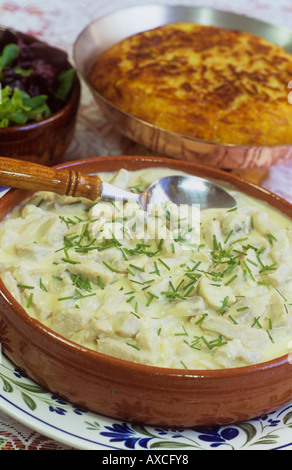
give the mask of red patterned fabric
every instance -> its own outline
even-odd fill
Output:
[[[0,450],[68,450],[72,450],[67,447],[45,436],[44,436],[20,423],[1,412],[0,413]]]

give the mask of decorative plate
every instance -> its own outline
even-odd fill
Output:
[[[243,423],[205,428],[181,429],[162,428],[147,426],[115,420],[75,406],[54,395],[28,378],[3,355],[0,366],[0,409],[10,416],[36,431],[48,437],[73,448],[85,450],[162,450],[266,450],[292,449],[292,402],[286,406],[270,414]]]

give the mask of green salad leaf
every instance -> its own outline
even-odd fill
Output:
[[[0,66],[1,68],[11,66],[14,61],[17,57],[19,53],[20,50],[17,44],[11,43],[13,44],[7,44],[3,49],[2,53],[0,57]]]
[[[16,88],[13,91],[11,87],[7,86],[3,88],[0,106],[0,128],[4,128],[13,125],[21,125],[25,124],[29,121],[38,121],[50,116],[51,112],[46,102],[47,100],[47,95],[40,95],[32,98],[26,93]]]
[[[67,56],[63,51],[59,51],[43,43],[38,43],[42,46],[36,48],[27,44],[15,36],[15,43],[13,42],[0,47],[0,128],[25,124],[29,122],[43,120],[63,107],[68,98],[73,86],[75,74],[75,70],[72,68],[67,69]]]
[[[63,101],[65,101],[67,98],[72,88],[73,82],[75,75],[75,71],[74,69],[70,69],[66,71],[59,75],[58,80],[58,88],[56,94],[57,98]]]

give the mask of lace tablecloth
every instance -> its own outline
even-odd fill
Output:
[[[95,18],[102,16],[118,8],[147,3],[142,0],[80,0],[51,0],[47,2],[40,0],[0,0],[0,25],[14,28],[33,35],[67,51],[72,59],[72,46],[77,36],[87,24]],[[84,83],[82,83],[82,96],[75,134],[72,144],[64,156],[62,161],[67,161],[96,156],[102,156],[123,154],[123,146],[122,137],[116,133],[111,124],[104,120]],[[207,0],[203,1],[189,0],[167,0],[161,1],[151,2],[173,5],[205,6],[246,15],[285,27],[292,28],[292,5],[291,0],[237,0],[232,2],[225,0]],[[69,448],[32,430],[24,424],[18,422],[4,412],[0,412],[0,450],[45,450],[49,449],[64,450]],[[271,168],[267,177],[261,184],[267,188],[292,202],[292,162],[281,166]]]

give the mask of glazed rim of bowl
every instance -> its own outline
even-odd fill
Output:
[[[0,295],[13,310],[16,315],[16,325],[23,327],[29,334],[25,340],[45,351],[49,347],[51,356],[59,357],[59,351],[62,355],[62,360],[70,362],[70,355],[74,354],[75,363],[73,367],[86,368],[88,373],[108,376],[107,370],[116,371],[118,375],[112,378],[118,381],[119,377],[125,380],[125,371],[131,379],[131,383],[139,384],[146,378],[149,386],[160,387],[172,386],[174,379],[188,388],[193,388],[193,378],[200,379],[205,390],[209,381],[223,379],[227,381],[242,377],[251,378],[270,369],[269,379],[265,374],[265,383],[276,382],[272,370],[292,363],[289,359],[289,353],[268,361],[252,365],[232,368],[208,370],[200,369],[183,369],[167,368],[131,362],[92,350],[63,337],[27,314],[23,307],[16,301],[0,279]],[[88,173],[94,173],[110,171],[117,171],[123,167],[131,171],[139,169],[163,166],[196,175],[227,183],[235,188],[271,205],[288,217],[292,218],[292,204],[273,193],[253,183],[233,174],[195,163],[160,157],[122,156],[113,156],[111,157],[98,157],[70,162],[55,166],[60,169],[68,167]],[[4,217],[11,211],[5,211],[6,201],[12,199],[11,210],[29,196],[32,192],[12,189],[4,195],[0,203]],[[247,379],[241,388],[250,388]],[[55,351],[50,348],[54,342]],[[38,338],[42,341],[37,343]],[[102,168],[98,168],[100,163]],[[160,384],[159,379],[163,380]]]
[[[2,132],[6,134],[12,134],[16,132],[22,132],[41,127],[45,126],[56,120],[60,117],[69,113],[71,108],[72,104],[79,100],[81,88],[80,81],[76,71],[75,73],[75,77],[72,85],[71,96],[62,108],[57,111],[46,118],[38,121],[32,121],[28,123],[21,125],[16,125],[7,127],[0,130],[0,136]]]

